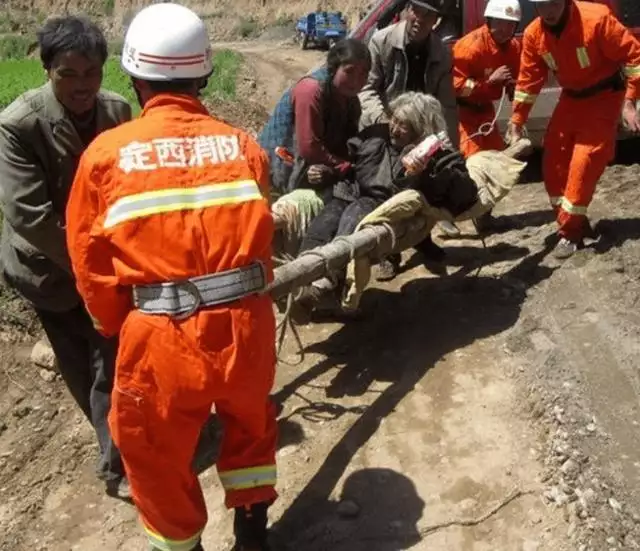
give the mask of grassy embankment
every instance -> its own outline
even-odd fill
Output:
[[[44,84],[46,76],[37,57],[25,58],[19,43],[12,43],[9,50],[6,43],[3,52],[3,42],[0,41],[0,110],[12,102],[15,98],[28,89],[37,87]],[[229,50],[221,50],[215,54],[214,59],[215,72],[209,80],[207,88],[203,92],[203,99],[214,98],[232,101],[236,96],[236,80],[242,60],[240,54]],[[104,74],[103,88],[119,93],[131,103],[135,113],[138,113],[137,102],[128,76],[121,70],[118,56],[112,56],[107,61]]]

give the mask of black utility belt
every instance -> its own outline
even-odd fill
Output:
[[[626,86],[625,80],[621,72],[616,72],[616,73],[604,79],[589,87],[579,90],[574,90],[563,88],[563,93],[572,98],[577,99],[583,99],[592,97],[604,91],[624,91]]]

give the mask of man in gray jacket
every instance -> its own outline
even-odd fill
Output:
[[[61,375],[73,397],[95,429],[100,449],[99,476],[107,483],[107,492],[113,496],[128,499],[128,486],[118,451],[111,440],[107,423],[117,343],[102,337],[94,328],[77,292],[66,247],[64,214],[69,191],[80,156],[96,134],[131,119],[131,108],[122,96],[100,90],[104,64],[107,58],[107,43],[99,28],[84,18],[70,16],[50,19],[38,33],[41,60],[49,80],[43,87],[25,92],[0,114],[0,203],[4,216],[1,247],[2,276],[5,282],[32,304],[56,354]]]
[[[388,103],[406,91],[412,91],[430,94],[437,98],[442,105],[450,139],[456,148],[459,144],[457,107],[452,75],[452,58],[448,48],[432,30],[439,18],[442,0],[410,0],[404,20],[377,31],[372,37],[369,44],[372,60],[372,66],[367,84],[359,95],[362,109],[361,127],[365,127],[388,119]]]
[[[399,22],[377,31],[371,38],[369,45],[372,61],[372,65],[367,84],[359,95],[362,110],[360,128],[389,120],[388,106],[391,101],[406,91],[420,92],[432,95],[440,101],[447,125],[448,134],[453,146],[459,148],[458,114],[452,74],[453,66],[452,57],[447,47],[437,35],[432,31],[441,14],[443,0],[409,0],[403,19]],[[416,247],[427,260],[440,261],[444,259],[444,251],[429,238]],[[439,223],[442,230],[451,237],[458,236],[460,232],[455,225],[449,222]]]

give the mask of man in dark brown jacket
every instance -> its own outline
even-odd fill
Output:
[[[95,429],[100,449],[99,477],[106,481],[108,494],[128,499],[128,487],[119,454],[110,437],[107,421],[113,377],[116,343],[99,336],[77,292],[66,247],[64,214],[69,191],[80,155],[96,135],[132,118],[130,106],[122,96],[100,90],[104,64],[107,58],[107,42],[98,27],[84,18],[69,16],[49,20],[38,33],[41,60],[49,81],[40,88],[28,91],[19,97],[0,114],[0,202],[4,216],[1,249],[2,275],[5,281],[33,305],[56,355],[62,377],[74,398]]]

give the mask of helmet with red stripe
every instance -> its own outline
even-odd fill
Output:
[[[133,77],[150,81],[167,81],[181,79],[195,79],[209,76],[213,70],[211,47],[206,26],[200,17],[194,12],[186,7],[173,3],[157,3],[142,9],[133,19],[126,33],[121,62],[124,71]]]

